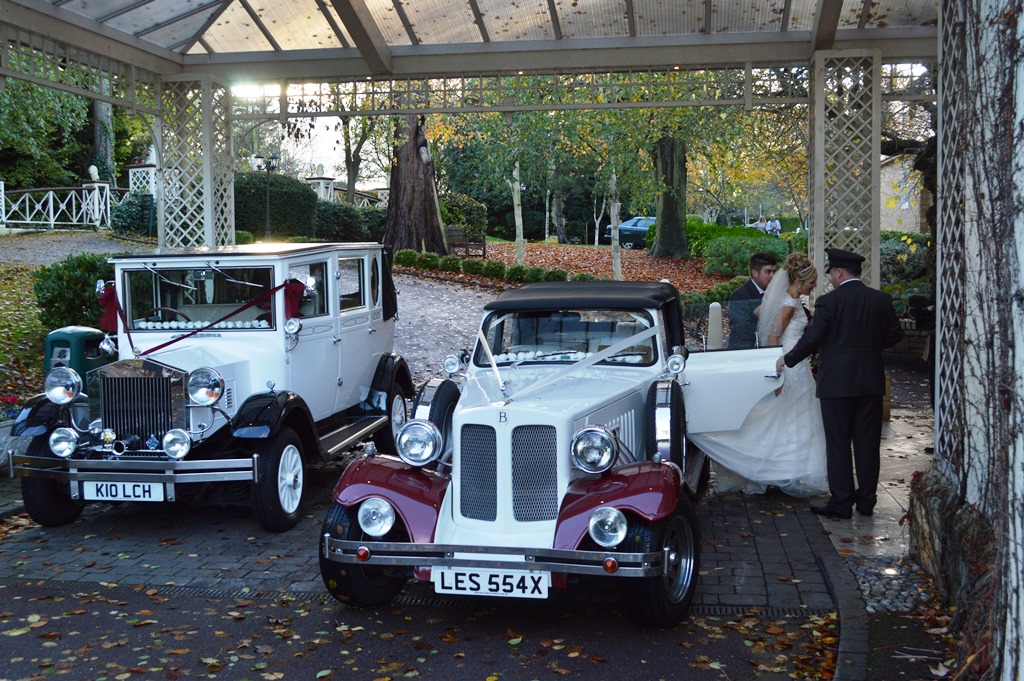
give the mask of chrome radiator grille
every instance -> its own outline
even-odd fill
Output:
[[[557,443],[556,428],[549,426],[521,426],[514,429],[512,435],[512,495],[514,518],[520,522],[550,520],[557,517],[558,507],[557,480]]]
[[[116,377],[104,377],[102,381],[101,396],[101,416],[104,427],[111,428],[121,437],[128,435],[137,435],[143,443],[153,434],[159,439],[172,425],[172,382],[169,378],[157,377],[136,378]]]
[[[520,426],[513,429],[510,442],[512,471],[512,514],[516,521],[523,522],[548,520],[556,518],[558,509],[557,479],[557,430],[550,426]],[[493,522],[497,517],[497,450],[496,431],[488,426],[469,424],[462,426],[460,453],[460,512],[462,517]]]
[[[461,431],[460,466],[461,483],[460,490],[460,512],[463,517],[480,520],[495,521],[497,512],[496,481],[497,451],[495,430],[488,426],[468,424],[463,426]]]

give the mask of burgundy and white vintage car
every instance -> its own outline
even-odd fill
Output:
[[[702,353],[696,367],[688,367],[678,294],[671,284],[628,282],[564,282],[528,285],[504,293],[487,305],[473,352],[446,359],[446,372],[462,380],[433,379],[421,388],[410,419],[397,434],[398,457],[366,452],[345,470],[334,491],[334,503],[323,524],[320,565],[323,580],[332,596],[353,604],[382,605],[394,598],[410,578],[432,582],[435,593],[542,598],[588,574],[621,581],[626,606],[641,623],[667,627],[685,617],[694,593],[700,557],[699,528],[694,504],[708,483],[709,461],[687,438],[688,430],[737,429],[750,405],[781,384],[764,378],[764,368],[772,365],[778,349],[753,350],[742,353]]]

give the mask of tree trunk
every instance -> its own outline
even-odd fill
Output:
[[[391,174],[390,191],[383,241],[394,250],[411,249],[421,252],[432,252],[444,255],[448,253],[442,231],[433,165],[423,127],[423,119],[414,115],[409,115],[396,123],[396,139],[408,138],[406,142],[396,150],[395,159]]]
[[[92,103],[93,133],[93,161],[99,172],[100,179],[109,182],[112,186],[116,186],[116,177],[114,161],[113,120],[113,114],[112,105],[106,102],[95,100]]]
[[[557,233],[558,243],[562,244],[569,243],[565,231],[565,224],[563,208],[564,206],[564,199],[560,196],[555,196],[553,200],[553,206],[554,218]]]
[[[655,151],[655,162],[658,187],[660,188],[657,204],[657,234],[650,252],[650,257],[690,257],[685,224],[686,146],[683,141],[666,135],[657,141]]]
[[[616,173],[613,166],[611,172],[609,181],[610,211],[610,223],[612,227],[611,240],[613,275],[613,280],[622,280],[621,259],[621,245],[619,241],[619,198]]]
[[[514,167],[512,180],[508,182],[512,194],[513,200],[516,239],[515,244],[516,264],[525,264],[525,245],[520,182],[520,161],[517,159]]]

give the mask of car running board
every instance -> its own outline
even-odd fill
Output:
[[[374,432],[387,425],[389,421],[387,416],[363,416],[339,428],[324,435],[319,439],[321,448],[330,458],[340,454],[366,438]]]

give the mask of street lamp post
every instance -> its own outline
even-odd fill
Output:
[[[271,235],[270,226],[270,174],[276,170],[279,157],[275,154],[271,154],[268,158],[264,159],[263,155],[257,155],[253,158],[257,161],[257,169],[266,171],[265,200],[265,224],[264,241],[269,241]]]

